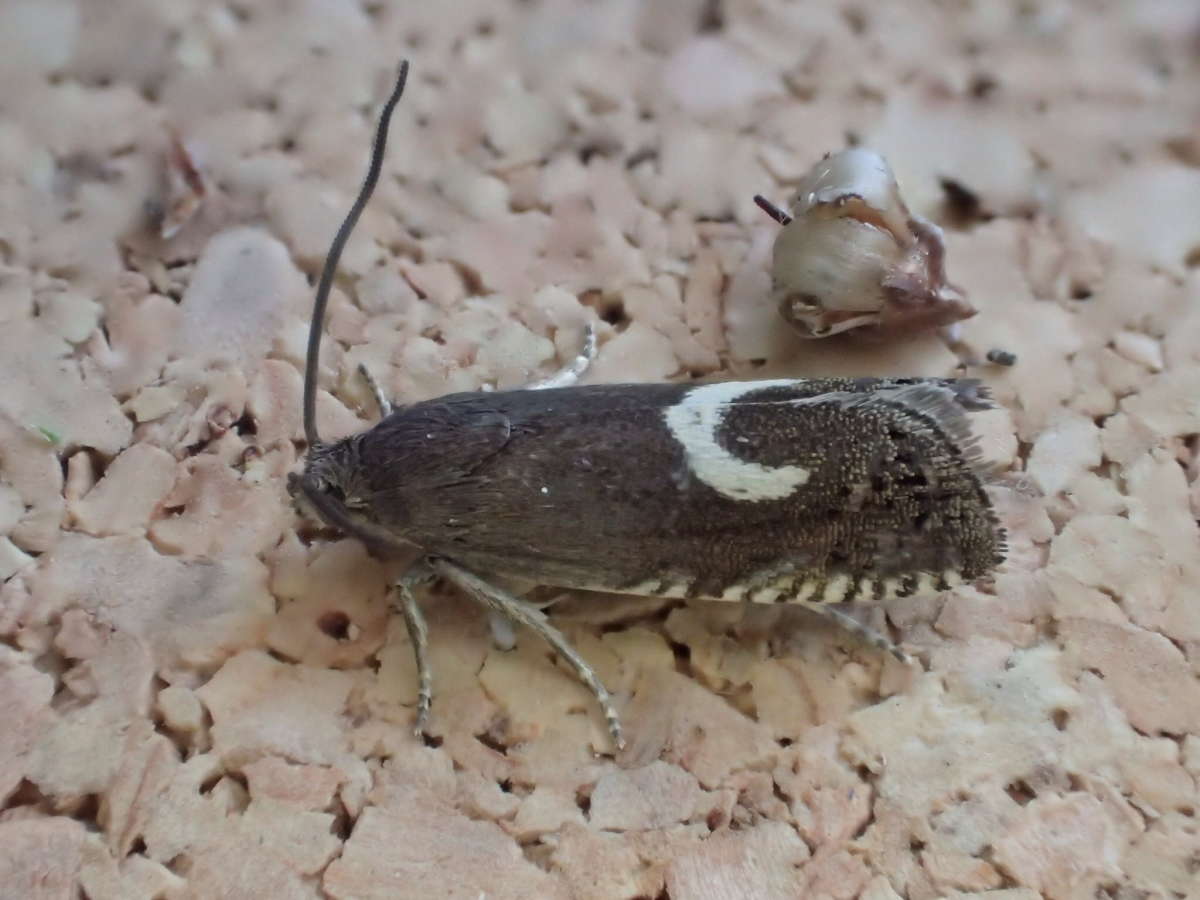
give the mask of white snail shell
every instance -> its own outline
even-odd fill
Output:
[[[854,148],[825,156],[800,182],[790,221],[784,224],[774,244],[772,270],[773,296],[783,316],[806,337],[823,337],[856,329],[915,331],[948,325],[971,316],[976,312],[960,291],[945,281],[943,231],[931,222],[910,213],[900,195],[895,177],[883,156],[864,148]]]

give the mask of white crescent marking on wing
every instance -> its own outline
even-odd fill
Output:
[[[773,387],[789,386],[798,383],[790,378],[749,382],[727,382],[701,386],[689,391],[679,402],[665,411],[664,417],[671,434],[683,446],[690,470],[694,476],[721,494],[735,500],[752,502],[784,499],[809,480],[812,471],[801,466],[793,465],[771,467],[737,458],[717,442],[717,433],[731,404],[745,394]]]

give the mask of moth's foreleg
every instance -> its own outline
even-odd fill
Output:
[[[412,588],[431,579],[432,573],[423,563],[411,569],[395,584],[398,600],[392,607],[398,608],[404,619],[414,654],[418,676],[418,694],[415,727],[415,735],[423,736],[428,721],[432,699],[432,674],[428,658],[428,629]]]
[[[609,730],[618,749],[623,748],[625,744],[619,718],[611,696],[595,672],[537,607],[485,581],[469,571],[449,561],[439,559],[429,563],[435,572],[458,586],[490,610],[500,612],[516,624],[528,627],[540,636],[573,668],[580,679],[596,697],[604,713]]]
[[[366,383],[374,398],[380,412],[381,418],[385,418],[391,414],[392,410],[392,404],[385,396],[380,385],[373,375],[364,363],[358,364],[358,370]]]
[[[829,605],[804,601],[801,605],[869,643],[876,648],[888,652],[902,663],[908,664],[912,662],[912,658],[884,635],[876,631],[840,609]]]
[[[590,366],[596,356],[597,342],[594,325],[590,321],[585,324],[584,331],[584,342],[580,352],[572,361],[555,373],[543,379],[525,385],[522,389],[529,390],[566,387],[574,385]]]

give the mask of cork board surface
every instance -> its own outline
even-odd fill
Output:
[[[8,0],[0,6],[0,898],[53,898],[937,898],[1200,898],[1200,91],[1200,13],[1193,2],[792,3],[781,0],[395,3]],[[887,620],[922,663],[908,670],[802,611],[572,595],[552,615],[617,694],[631,745],[614,754],[590,697],[529,634],[510,652],[493,647],[483,613],[448,589],[426,598],[437,692],[429,742],[413,737],[414,668],[402,621],[387,614],[387,587],[400,571],[300,520],[283,488],[300,455],[300,367],[312,282],[331,234],[359,184],[375,113],[402,55],[414,65],[380,188],[344,258],[326,339],[319,418],[328,436],[366,428],[375,410],[353,370],[363,361],[401,402],[487,385],[512,388],[570,358],[590,317],[602,342],[590,381],[842,374],[953,374],[957,361],[935,335],[883,344],[801,341],[770,307],[768,267],[775,227],[752,203],[755,192],[778,199],[824,153],[857,142],[886,154],[913,209],[947,227],[949,274],[981,312],[961,328],[968,348],[1014,350],[1016,367],[978,367],[1002,406],[980,418],[986,454],[1010,475],[995,491],[1013,551],[995,586],[888,604]]]

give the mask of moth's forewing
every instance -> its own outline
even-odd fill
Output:
[[[600,385],[531,392],[472,393],[448,396],[403,409],[360,438],[360,469],[368,479],[372,518],[433,554],[446,556],[471,569],[566,587],[759,600],[871,600],[914,591],[924,578],[934,585],[979,578],[995,567],[1003,553],[1003,539],[982,482],[966,412],[986,405],[975,382],[931,379],[822,379],[688,385]]]

